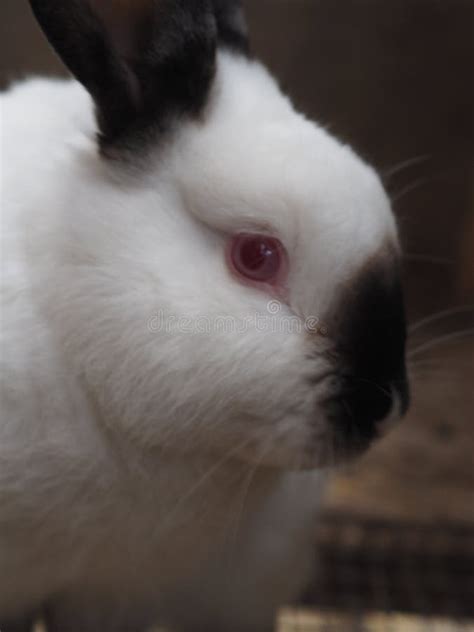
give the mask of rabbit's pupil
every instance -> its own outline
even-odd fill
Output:
[[[282,266],[284,250],[282,244],[278,239],[262,235],[241,234],[233,239],[231,251],[231,262],[233,267],[238,274],[245,278],[255,282],[266,283],[276,283],[280,276]]]

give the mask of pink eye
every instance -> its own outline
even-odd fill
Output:
[[[238,235],[233,238],[230,246],[230,262],[232,269],[242,277],[255,283],[263,283],[275,285],[281,283],[286,261],[286,253],[284,247],[278,239],[264,235],[243,233]]]

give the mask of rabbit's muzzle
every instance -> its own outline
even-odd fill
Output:
[[[331,392],[325,403],[327,416],[335,433],[336,442],[341,443],[351,452],[365,449],[380,432],[385,421],[398,418],[406,413],[409,403],[409,388],[405,362],[406,324],[403,294],[398,270],[384,266],[365,269],[355,282],[346,288],[344,296],[333,312],[331,337],[335,344],[330,353],[330,360],[335,369],[335,377],[331,386]]]

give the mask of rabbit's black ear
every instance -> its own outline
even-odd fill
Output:
[[[233,50],[247,55],[249,51],[249,44],[248,40],[247,27],[241,0],[213,0],[213,4],[219,31],[219,43],[232,49]]]
[[[116,147],[134,147],[164,130],[178,116],[199,114],[205,105],[214,75],[217,40],[217,24],[212,0],[29,0],[35,15],[50,42],[69,69],[91,94],[96,105],[100,134],[100,143],[103,150]]]

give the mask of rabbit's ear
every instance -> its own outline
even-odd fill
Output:
[[[247,27],[241,1],[239,0],[213,0],[213,4],[219,31],[219,42],[223,45],[243,54],[247,55],[249,50]]]
[[[217,24],[212,0],[29,0],[35,15],[50,42],[71,72],[87,89],[95,101],[99,125],[101,147],[106,153],[109,148],[135,147],[165,129],[176,116],[198,115],[205,104],[214,77],[217,39]]]

